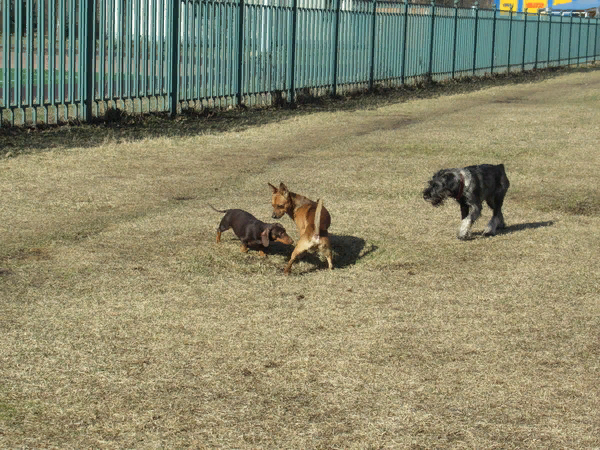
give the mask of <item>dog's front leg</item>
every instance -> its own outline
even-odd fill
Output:
[[[463,216],[463,219],[460,226],[458,234],[458,239],[465,240],[470,238],[470,230],[474,222],[477,220],[481,213],[481,205],[474,204],[472,205],[461,205],[461,212]],[[466,208],[468,212],[466,215],[464,213]]]

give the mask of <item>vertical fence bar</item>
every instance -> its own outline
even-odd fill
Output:
[[[172,31],[171,37],[172,41],[171,80],[171,98],[170,113],[171,117],[176,117],[179,98],[179,71],[180,49],[180,8],[181,0],[173,0],[171,21]]]
[[[562,40],[562,36],[563,20],[563,16],[562,12],[560,16],[559,29],[558,48],[558,64],[560,67],[561,63],[561,58]]]
[[[475,15],[474,36],[473,59],[473,66],[472,73],[474,77],[476,70],[477,47],[478,35],[479,10],[479,2],[476,0],[473,6],[475,10]]]
[[[98,95],[99,105],[102,105],[106,97],[105,88],[106,59],[106,21],[105,14],[106,6],[105,2],[100,3],[99,19],[99,57],[97,61],[98,65]]]
[[[403,34],[403,49],[402,56],[401,79],[401,84],[404,85],[405,81],[406,62],[407,60],[406,56],[407,48],[407,40],[408,18],[408,0],[405,0],[404,7],[404,18],[403,27],[404,25]],[[457,1],[459,0],[454,0]]]
[[[85,102],[85,114],[87,123],[92,121],[92,110],[94,102],[95,85],[95,78],[94,74],[95,70],[95,31],[94,27],[95,11],[95,4],[94,0],[87,0],[86,23],[85,32],[86,30],[86,60],[85,71],[84,71],[86,79]],[[80,73],[80,78],[82,78],[81,71]],[[82,5],[85,0],[82,0]]]
[[[570,17],[569,30],[568,49],[568,51],[567,66],[571,65],[571,49],[572,41],[573,21],[573,15],[572,13]]]
[[[298,0],[293,0],[292,15],[292,21],[291,44],[291,59],[290,70],[291,74],[290,87],[290,101],[292,104],[295,103],[295,82],[296,60],[296,44],[297,38],[296,33],[297,27],[298,5]]]
[[[131,62],[132,30],[132,0],[125,0],[125,10],[124,14],[125,20],[125,36],[123,40],[125,49],[124,54],[125,61],[124,62],[124,77],[123,101],[130,96],[131,80]]]
[[[33,108],[33,98],[32,94],[33,88],[33,35],[33,7],[32,0],[26,0],[26,18],[27,16],[26,33],[27,38],[26,45],[26,64],[28,65],[27,69],[26,86],[26,104],[32,111],[32,121],[35,125],[35,108]]]
[[[375,52],[376,30],[376,18],[377,4],[377,0],[373,0],[373,8],[371,24],[372,28],[371,38],[370,57],[369,82],[368,87],[369,85],[369,90],[372,90],[374,85],[374,79],[375,57]]]
[[[509,24],[508,43],[508,47],[507,68],[507,73],[510,73],[511,59],[512,34],[513,11],[513,5],[511,5],[510,8]]]
[[[2,10],[2,24],[4,32],[2,36],[3,55],[2,60],[3,75],[2,84],[2,96],[0,108],[0,128],[2,125],[4,120],[3,113],[4,110],[9,108],[10,98],[10,57],[9,59],[10,51],[10,8],[5,4]],[[38,2],[38,10],[40,6]],[[38,52],[40,47],[38,44]],[[40,70],[38,69],[38,74]]]
[[[548,17],[549,22],[548,29],[548,42],[547,57],[546,68],[550,67],[551,50],[552,26],[552,22],[553,22],[551,13]]]
[[[135,101],[139,96],[140,68],[139,66],[140,62],[139,52],[140,40],[140,27],[141,22],[140,15],[141,13],[140,0],[132,0],[135,2],[133,6],[133,37],[132,35],[133,43],[133,52],[132,75],[133,79],[132,88],[132,97],[133,109],[135,113]],[[170,0],[176,4],[177,0]]]
[[[189,22],[188,18],[189,0],[185,0],[179,3],[181,8],[180,17],[181,17],[180,22],[184,25],[180,36],[182,49],[181,50],[181,86],[180,88],[181,92],[179,93],[181,101],[185,102],[189,100],[188,60],[188,44]],[[144,61],[146,60],[144,50]],[[146,48],[145,44],[144,48]]]
[[[459,0],[454,0],[454,20],[453,43],[453,50],[452,54],[453,56],[452,60],[451,77],[453,79],[455,78],[456,58],[457,41],[458,21],[458,4]]]
[[[141,33],[141,57],[142,59],[140,64],[142,80],[141,81],[141,90],[140,94],[142,98],[140,100],[142,113],[143,111],[143,106],[142,99],[148,95],[148,53],[150,21],[149,6],[150,0],[144,0],[143,15],[141,14],[140,18],[142,22]]]
[[[244,45],[244,19],[245,21],[244,13],[245,5],[244,0],[239,0],[238,5],[239,9],[238,14],[238,54],[237,77],[237,86],[238,106],[241,106],[243,102],[243,73],[244,53],[243,49]]]
[[[124,22],[123,1],[118,1],[116,10],[113,12],[115,19],[115,34],[117,51],[116,49],[116,58],[115,97],[121,101],[122,107],[124,110],[123,89],[123,56]],[[115,100],[115,108],[119,107]]]
[[[15,24],[14,22],[15,58],[14,94],[13,98],[15,106],[20,109],[22,102],[22,50],[23,44],[22,40],[23,36],[22,21],[22,10],[23,4],[21,0],[15,0],[14,10]],[[10,53],[10,48],[8,50]]]
[[[65,104],[65,88],[66,76],[65,53],[65,44],[67,36],[66,33],[66,24],[65,20],[66,16],[65,4],[65,0],[59,0],[59,12],[58,16],[60,21],[61,28],[60,32],[59,51],[59,68],[60,72],[59,83],[59,103],[63,105],[63,113],[64,121],[67,121],[67,107]],[[57,121],[58,119],[58,110],[57,112]]]
[[[156,96],[156,47],[158,20],[157,19],[157,4],[155,4],[155,0],[152,0],[149,9],[151,21],[151,29],[148,35],[150,42],[149,76],[149,94],[152,98]],[[155,105],[156,109],[158,109],[158,105]]]
[[[526,50],[527,38],[526,40],[527,34],[527,21],[528,13],[526,9],[523,14],[524,14],[524,23],[523,44],[522,58],[521,69],[523,73],[525,69],[525,60]]]
[[[172,33],[168,33],[169,26],[172,22],[172,18],[174,6],[177,4],[175,0],[165,0],[165,16],[166,14],[164,33],[165,46],[164,50],[165,56],[165,78],[163,87],[165,98],[165,111],[170,111],[172,104],[171,90],[173,81],[172,79],[173,75],[171,71],[173,60],[173,50]]]
[[[165,93],[164,85],[165,86],[164,74],[165,68],[165,47],[166,49],[165,36],[166,31],[165,22],[165,11],[167,7],[167,1],[159,0],[158,4],[157,13],[158,26],[157,28],[158,32],[157,39],[157,49],[158,53],[157,62],[158,63],[157,72],[156,90],[157,94],[160,98],[161,103],[160,110],[162,111],[166,110]]]
[[[75,36],[75,20],[76,4],[75,0],[69,0],[69,38],[68,36],[69,60],[69,90],[67,99],[70,103],[74,103],[75,91],[75,63],[76,51],[75,47],[76,43]],[[68,106],[67,108],[67,115],[68,113]]]
[[[427,79],[431,80],[433,76],[432,71],[433,73],[433,51],[434,47],[435,25],[435,15],[436,9],[435,0],[431,0],[431,17],[430,36],[429,57],[427,75]]]
[[[37,11],[37,72],[36,76],[37,92],[37,104],[42,108],[43,116],[42,123],[48,123],[48,114],[45,102],[45,85],[44,81],[45,63],[45,35],[44,12],[45,8],[44,4],[44,0],[38,0]],[[80,87],[83,82],[84,81],[80,80]],[[81,86],[80,88],[80,96],[81,94]]]
[[[334,27],[333,54],[333,76],[332,95],[337,97],[338,72],[339,44],[339,27],[341,4],[342,0],[336,0],[335,20]]]
[[[578,68],[580,64],[581,54],[581,49],[580,51],[581,43],[581,31],[583,27],[582,26],[582,17],[580,16],[578,39],[577,40],[577,66]]]
[[[537,25],[536,36],[535,57],[534,70],[537,70],[538,60],[539,42],[540,22],[541,15],[541,11],[542,10],[538,9],[537,16]]]
[[[600,25],[600,18],[596,18],[596,25],[594,28],[594,62],[596,62],[596,58],[598,55],[598,53],[596,53],[598,45],[598,25]]]
[[[591,20],[589,18],[586,22],[587,26],[586,40],[585,53],[585,62],[587,63],[589,60],[589,52],[588,54],[589,48],[590,28],[590,24]]]
[[[114,97],[114,63],[115,49],[114,45],[115,17],[115,0],[110,0],[109,9],[106,15],[106,21],[108,26],[107,49],[107,87],[106,96],[109,103]]]
[[[494,69],[495,55],[496,34],[497,14],[498,12],[496,4],[494,4],[493,15],[492,35],[491,50],[491,57],[490,74],[493,74]]]

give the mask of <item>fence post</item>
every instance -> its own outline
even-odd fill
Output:
[[[237,70],[238,90],[238,106],[241,106],[243,102],[243,56],[244,50],[243,46],[244,42],[244,11],[245,7],[244,0],[239,0],[239,13],[238,18],[239,22],[238,29],[238,65]]]
[[[562,65],[561,64],[561,55],[562,39],[562,35],[563,13],[561,13],[560,16],[559,29],[558,48],[558,66]]]
[[[496,29],[497,9],[496,3],[494,3],[494,12],[493,21],[492,38],[492,42],[491,47],[492,45],[491,58],[491,63],[490,74],[493,74],[495,55],[495,45]]]
[[[453,54],[452,67],[451,78],[454,79],[455,75],[456,56],[457,38],[457,34],[458,12],[458,4],[459,0],[454,0],[454,24],[453,47]]]
[[[430,81],[432,80],[433,70],[433,53],[434,47],[435,25],[435,0],[431,0],[431,21],[430,38],[429,61],[428,67],[428,71],[427,75]]]
[[[587,64],[589,61],[589,48],[590,28],[590,23],[591,19],[588,18],[587,23],[586,43],[585,50],[585,60]]]
[[[527,9],[525,9],[524,14],[524,27],[523,44],[522,61],[521,68],[523,73],[525,70],[525,59],[527,42],[526,38],[527,34],[527,20],[528,14]]]
[[[90,123],[92,119],[92,109],[94,104],[95,82],[95,19],[95,4],[94,0],[87,0],[86,31],[86,57],[87,65],[86,69],[85,112],[85,120]]]
[[[507,66],[507,73],[510,73],[511,57],[512,36],[512,32],[513,10],[513,6],[511,3],[510,8],[509,29],[508,51]]]
[[[290,103],[295,103],[295,78],[296,56],[297,24],[298,4],[298,0],[293,0],[292,19],[292,36],[291,61],[290,68],[291,72],[290,89]]]
[[[180,45],[180,4],[182,0],[172,0],[172,6],[173,10],[171,27],[172,25],[171,46],[172,44],[171,76],[171,95],[170,116],[174,118],[177,113],[177,109],[179,101],[179,81]]]
[[[600,18],[596,19],[595,33],[594,36],[594,63],[596,60],[597,54],[597,50],[598,32],[598,26],[600,23]]]
[[[546,68],[550,67],[551,47],[551,40],[552,36],[551,32],[552,28],[552,22],[553,22],[552,18],[552,14],[549,14],[548,17],[549,22],[548,33],[548,46],[547,59]]]
[[[334,33],[333,64],[333,81],[332,94],[334,97],[337,96],[337,92],[338,66],[338,61],[339,53],[338,55],[339,39],[339,27],[341,4],[342,0],[337,0],[335,15]]]
[[[408,18],[408,2],[409,1],[405,0],[404,5],[404,19],[403,42],[403,47],[401,77],[401,84],[404,85],[405,83],[405,74],[406,60],[407,40]],[[454,0],[457,1],[459,0]]]
[[[538,61],[539,41],[540,21],[541,15],[541,11],[542,10],[538,9],[537,16],[537,27],[536,38],[535,57],[534,70],[537,70]]]
[[[372,28],[371,54],[370,67],[369,86],[369,90],[373,90],[374,80],[375,58],[375,52],[376,30],[376,20],[377,0],[373,0]]]
[[[579,29],[577,47],[577,67],[579,67],[581,58],[581,38],[582,22],[582,18],[580,15],[579,19],[580,17]]]
[[[478,30],[478,20],[479,2],[475,0],[473,7],[475,10],[475,18],[474,37],[474,41],[473,62],[473,68],[472,72],[473,76],[475,76],[476,68],[477,46]]]
[[[567,65],[568,67],[571,63],[571,49],[572,39],[573,19],[573,15],[572,12],[570,18],[569,31],[568,50],[568,56]]]

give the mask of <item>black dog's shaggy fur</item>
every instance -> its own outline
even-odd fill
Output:
[[[484,235],[494,235],[497,229],[505,227],[502,210],[503,201],[510,184],[505,172],[503,164],[495,165],[483,164],[453,169],[443,169],[434,174],[428,185],[423,192],[423,198],[434,206],[442,205],[445,199],[451,197],[457,200],[460,206],[462,219],[458,234],[458,239],[469,239],[471,226],[481,214],[483,200],[493,211],[493,216],[484,231]]]

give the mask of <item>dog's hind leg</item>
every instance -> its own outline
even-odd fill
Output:
[[[319,250],[320,251],[322,255],[324,255],[327,261],[329,270],[333,270],[333,253],[331,248],[331,244],[329,240],[329,237],[323,237],[323,235],[320,239]]]
[[[487,203],[493,211],[493,215],[489,222],[484,231],[484,236],[492,236],[496,234],[497,229],[501,229],[505,227],[505,223],[501,209],[503,204],[504,196],[505,192],[501,192],[496,194],[492,201],[488,200]]]
[[[298,241],[296,246],[293,251],[289,261],[286,266],[284,270],[284,275],[288,275],[294,262],[301,254],[310,249],[313,244],[310,239],[306,238],[307,237],[302,236]]]

